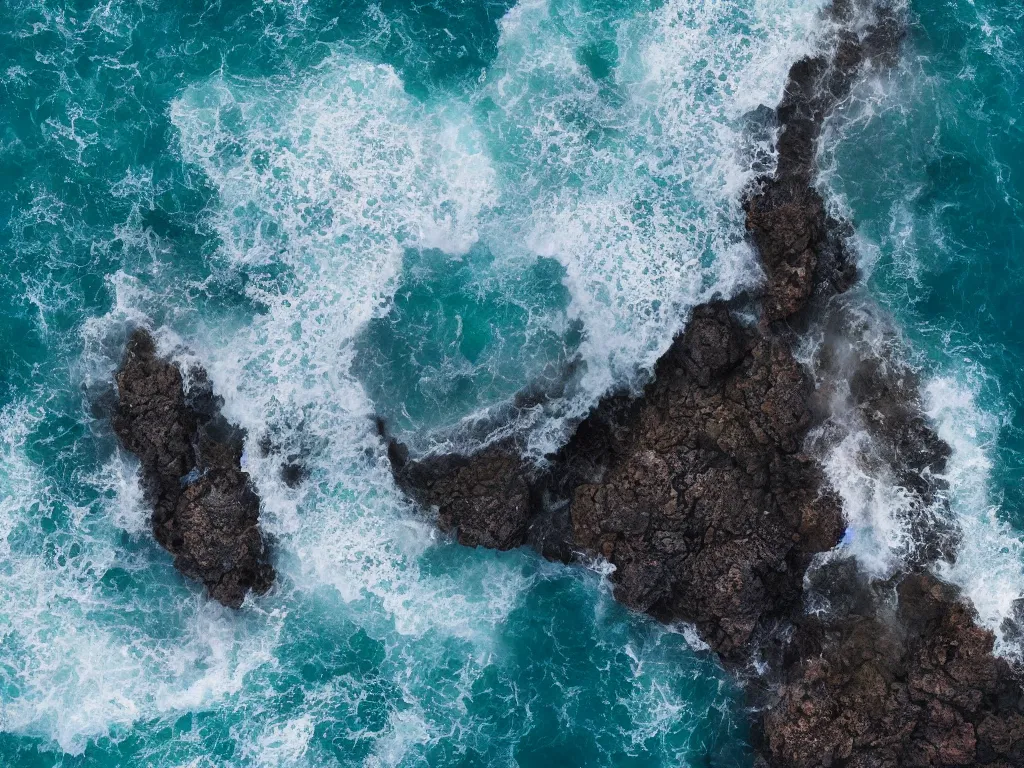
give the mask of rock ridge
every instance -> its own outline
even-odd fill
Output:
[[[118,402],[111,424],[122,445],[139,459],[142,486],[146,500],[152,507],[151,525],[156,541],[174,557],[174,566],[183,574],[204,584],[210,596],[228,607],[239,608],[249,590],[260,595],[268,590],[276,577],[259,524],[260,501],[241,465],[245,432],[230,424],[221,413],[222,400],[215,395],[205,370],[197,366],[187,371],[189,382],[187,390],[182,370],[174,363],[158,356],[153,337],[141,327],[131,334],[116,379]]]

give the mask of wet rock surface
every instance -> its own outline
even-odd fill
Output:
[[[276,575],[269,561],[267,547],[258,525],[260,503],[241,464],[244,434],[224,419],[206,372],[198,367],[187,372],[191,382],[187,390],[182,372],[175,363],[159,357],[152,337],[141,328],[132,334],[116,377],[118,402],[112,425],[123,446],[140,460],[142,485],[147,502],[153,506],[151,522],[155,538],[174,558],[175,567],[186,576],[204,583],[212,598],[230,607],[239,607],[250,590],[258,594],[268,591]]]
[[[1024,765],[1024,691],[1014,668],[993,653],[994,635],[975,624],[975,615],[956,587],[942,582],[927,569],[937,560],[954,558],[959,533],[945,509],[943,471],[951,450],[935,433],[924,414],[917,376],[902,357],[894,334],[844,300],[824,301],[846,291],[855,276],[843,241],[851,227],[827,214],[813,185],[815,149],[824,117],[847,97],[861,72],[895,64],[904,29],[897,13],[884,3],[867,8],[852,2],[834,2],[828,13],[839,29],[825,42],[828,52],[796,63],[777,115],[781,126],[777,173],[746,203],[748,230],[761,255],[768,278],[762,315],[768,322],[786,318],[802,329],[812,325],[821,337],[814,365],[817,390],[808,401],[827,443],[828,433],[861,428],[871,441],[863,470],[888,476],[909,497],[908,521],[916,546],[890,580],[872,581],[838,550],[805,572],[805,612],[796,612],[781,644],[762,644],[757,653],[770,662],[766,676],[748,688],[759,713],[754,719],[763,764],[782,767],[839,766],[854,767]]]
[[[392,443],[389,451],[398,484],[425,506],[437,509],[437,523],[442,530],[453,532],[461,544],[504,550],[515,548],[525,543],[532,510],[531,498],[532,488],[530,467],[520,457],[518,446],[513,442],[503,442],[488,447],[472,456],[448,455],[432,456],[420,461],[407,462],[403,445]]]
[[[748,325],[729,304],[714,302],[697,307],[638,398],[613,393],[600,402],[563,448],[539,467],[523,459],[517,441],[508,438],[472,455],[411,457],[394,441],[389,449],[398,482],[417,500],[437,510],[439,524],[466,544],[509,548],[529,544],[553,559],[602,556],[617,566],[611,578],[619,601],[660,618],[689,620],[723,661],[747,680],[759,765],[785,767],[1024,766],[1024,690],[1009,663],[993,654],[993,634],[979,627],[959,592],[927,571],[936,560],[953,558],[959,534],[945,507],[942,472],[950,452],[925,417],[917,381],[895,338],[876,345],[877,325],[867,323],[843,296],[857,276],[847,241],[852,226],[830,216],[814,184],[814,159],[824,120],[849,96],[857,78],[895,63],[904,32],[900,12],[888,5],[836,0],[825,14],[834,25],[823,41],[822,53],[793,64],[783,101],[776,111],[778,165],[773,175],[758,180],[745,203],[749,236],[761,255],[767,284],[753,300],[760,322]],[[825,479],[820,459],[824,451],[852,429],[863,429],[871,448],[862,458],[864,471],[886,476],[909,497],[910,528],[920,545],[886,581],[873,581],[837,547],[846,527],[840,501]],[[821,346],[809,369],[795,360],[793,348],[807,332],[820,335]]]
[[[803,311],[815,298],[824,299],[847,290],[856,278],[856,267],[844,240],[852,233],[850,225],[831,216],[814,184],[816,150],[826,118],[848,98],[855,83],[867,72],[884,70],[897,62],[905,28],[900,11],[885,3],[870,4],[859,0],[836,0],[826,10],[826,21],[834,25],[821,44],[822,53],[797,61],[790,69],[783,99],[775,110],[779,136],[776,146],[778,157],[775,173],[757,180],[753,193],[745,201],[747,231],[758,250],[767,279],[763,297],[763,316],[767,322],[789,319]]]
[[[953,560],[961,538],[947,504],[948,485],[943,476],[951,450],[937,435],[926,416],[917,372],[906,362],[899,339],[884,317],[876,316],[874,308],[849,302],[841,296],[813,324],[816,336],[811,366],[817,385],[810,404],[819,425],[808,451],[823,456],[843,439],[858,439],[857,470],[901,489],[901,508],[889,511],[894,523],[908,532],[899,555],[907,567],[924,566],[938,560]]]
[[[693,621],[712,648],[733,662],[747,661],[751,637],[760,626],[792,611],[800,601],[802,576],[813,554],[833,548],[844,531],[838,499],[824,485],[819,467],[799,449],[812,420],[806,403],[812,384],[784,341],[742,324],[723,302],[697,307],[689,324],[657,366],[653,380],[639,399],[609,397],[581,424],[568,444],[541,469],[527,463],[513,440],[496,443],[471,456],[440,455],[409,462],[402,447],[392,442],[391,453],[398,483],[424,505],[436,509],[439,527],[454,533],[460,543],[506,549],[529,543],[551,558],[568,559],[576,552],[602,556],[615,565],[615,596],[629,606],[661,618]]]
[[[812,421],[807,402],[813,386],[785,340],[743,323],[725,303],[716,302],[696,308],[687,328],[658,363],[653,380],[639,398],[607,397],[579,426],[570,441],[541,468],[527,462],[514,440],[498,442],[471,456],[443,455],[411,460],[395,441],[389,448],[398,483],[423,505],[436,510],[439,527],[454,533],[460,543],[508,549],[529,543],[550,558],[568,560],[576,553],[603,557],[617,567],[611,578],[619,601],[662,619],[693,621],[705,641],[727,661],[742,665],[751,660],[758,637],[800,608],[803,575],[814,554],[836,546],[845,528],[838,499],[826,485],[819,466],[800,449]]]

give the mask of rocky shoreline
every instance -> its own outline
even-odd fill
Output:
[[[864,341],[864,320],[843,300],[857,273],[846,244],[852,226],[829,215],[814,182],[817,145],[825,119],[847,98],[859,78],[891,68],[898,59],[905,28],[902,10],[887,4],[835,0],[825,13],[828,26],[819,54],[794,63],[776,115],[778,164],[773,176],[758,179],[745,203],[748,232],[765,268],[766,282],[760,295],[698,306],[638,397],[614,393],[601,401],[560,451],[540,466],[526,459],[516,437],[505,438],[469,455],[411,455],[393,439],[388,449],[397,483],[417,502],[436,511],[438,525],[466,545],[508,549],[528,544],[553,560],[600,555],[614,565],[615,598],[658,619],[690,621],[725,664],[746,679],[758,764],[769,766],[1024,766],[1024,689],[1010,664],[993,654],[994,636],[974,623],[973,611],[954,587],[935,578],[928,566],[954,557],[959,532],[945,513],[941,475],[950,452],[924,417],[915,376],[893,343],[883,352]],[[872,579],[840,545],[846,527],[841,500],[826,481],[820,458],[853,423],[871,436],[868,471],[886,474],[910,497],[905,522],[917,543],[885,579]],[[808,369],[794,357],[794,346],[809,333],[824,340]]]

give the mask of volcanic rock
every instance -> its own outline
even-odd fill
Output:
[[[627,422],[616,429],[600,476],[574,487],[570,506],[575,542],[586,550],[603,554],[614,566],[615,596],[628,605],[663,619],[683,619],[695,623],[703,639],[728,661],[746,662],[753,633],[768,617],[787,615],[800,600],[802,575],[814,553],[828,550],[838,542],[844,528],[838,500],[824,485],[819,467],[799,450],[811,422],[806,400],[812,386],[784,340],[742,325],[723,303],[698,307],[686,329],[656,366],[655,375]],[[566,454],[578,449],[571,440]]]
[[[752,633],[770,617],[787,616],[800,602],[802,576],[813,554],[831,549],[840,539],[844,525],[837,498],[824,485],[819,467],[799,449],[812,420],[806,403],[812,384],[784,341],[741,323],[723,302],[697,307],[685,331],[658,363],[653,380],[638,400],[617,396],[605,399],[581,425],[567,445],[542,469],[527,463],[514,441],[498,442],[470,456],[440,455],[410,461],[396,442],[390,450],[399,484],[423,504],[436,509],[440,528],[455,532],[460,543],[507,549],[525,544],[534,532],[534,544],[546,555],[563,559],[574,551],[601,555],[614,565],[615,596],[629,606],[662,618],[692,620],[711,647],[731,661],[746,662]]]
[[[831,216],[814,184],[816,150],[825,120],[848,96],[864,69],[882,70],[896,63],[905,28],[897,9],[885,3],[870,5],[852,0],[840,0],[829,7],[826,18],[838,26],[822,43],[822,53],[796,61],[790,69],[783,99],[775,110],[780,131],[776,147],[778,159],[774,174],[759,179],[745,202],[747,229],[760,255],[767,279],[763,297],[764,318],[768,321],[787,320],[804,310],[814,297],[824,299],[847,290],[856,278],[856,267],[844,241],[852,232],[849,224]],[[873,18],[860,32],[852,28],[866,15]]]
[[[769,765],[790,768],[831,766],[884,768],[987,765],[1002,768],[1024,765],[1024,692],[1008,662],[993,654],[993,633],[977,626],[972,609],[963,601],[957,589],[926,572],[913,573],[889,582],[872,584],[848,567],[851,561],[838,564],[841,580],[836,586],[847,604],[838,610],[803,618],[792,651],[799,659],[785,670],[779,700],[765,712],[763,720],[763,753]]]
[[[267,591],[276,577],[259,526],[260,501],[241,465],[244,433],[226,421],[220,412],[221,400],[215,396],[205,370],[196,367],[188,371],[190,383],[187,392],[182,372],[176,364],[157,355],[153,338],[140,328],[131,335],[116,380],[119,401],[112,425],[123,446],[139,459],[144,496],[153,509],[151,521],[155,539],[174,556],[174,565],[181,573],[204,584],[212,597],[227,606],[238,608],[250,590],[260,595]]]
[[[437,524],[442,530],[454,533],[461,544],[505,550],[520,546],[525,542],[531,510],[531,479],[529,467],[520,457],[520,450],[512,443],[498,443],[470,456],[447,454],[427,457],[418,461],[407,461],[405,447],[392,441],[389,452],[398,484],[425,506],[437,510]]]

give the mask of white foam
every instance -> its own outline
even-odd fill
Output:
[[[552,15],[547,1],[521,2],[502,19],[498,58],[488,72],[482,93],[501,110],[488,115],[491,131],[522,137],[512,151],[522,175],[501,174],[503,199],[515,202],[506,208],[526,212],[522,223],[494,225],[502,233],[523,231],[528,252],[557,259],[564,267],[571,296],[569,315],[582,321],[586,334],[581,352],[588,365],[576,413],[583,413],[606,389],[634,382],[638,374],[650,369],[680,328],[690,308],[717,291],[728,296],[761,278],[745,238],[739,194],[753,176],[748,158],[741,157],[743,114],[761,103],[774,104],[780,96],[790,62],[808,49],[819,3],[759,3],[742,7],[717,3],[669,2],[650,13],[614,22],[619,59],[608,83],[596,82],[577,58],[577,48],[595,40],[597,23],[585,13]],[[508,238],[497,244],[484,227],[484,241],[506,251]],[[545,437],[557,443],[560,432]]]
[[[279,723],[273,723],[265,728],[256,743],[257,749],[251,757],[257,765],[269,768],[285,768],[289,766],[305,765],[305,757],[314,734],[315,721],[307,714]]]
[[[465,573],[426,576],[416,562],[438,538],[430,523],[415,519],[394,486],[371,419],[373,408],[349,373],[351,339],[369,319],[386,310],[405,248],[436,248],[458,257],[477,240],[478,218],[494,202],[493,171],[463,104],[420,104],[409,97],[392,69],[338,56],[298,84],[251,87],[215,80],[187,91],[171,110],[187,158],[201,165],[218,189],[223,207],[216,221],[224,243],[222,269],[245,271],[251,278],[250,297],[265,309],[228,341],[213,327],[193,342],[225,401],[225,415],[248,429],[247,467],[260,487],[264,527],[281,542],[281,569],[289,585],[330,585],[347,603],[370,599],[395,632],[416,637],[434,629],[485,642],[486,630],[510,611],[525,581],[488,557],[466,563]],[[263,457],[255,441],[269,429],[284,452],[306,450],[311,476],[300,492],[287,489],[278,476],[280,453]],[[480,591],[467,590],[462,578],[480,584]],[[240,147],[238,152],[224,153],[225,143]]]
[[[390,732],[375,745],[374,754],[365,761],[366,768],[395,768],[403,763],[409,752],[416,747],[429,743],[432,737],[431,728],[420,713],[413,710],[393,711],[390,720]]]
[[[896,366],[893,376],[912,375],[904,362],[893,363],[904,348],[899,338],[893,334],[890,322],[857,288],[845,296],[839,337],[831,337],[835,329],[820,327],[804,336],[795,352],[797,359],[817,375],[817,398],[828,398],[820,404],[827,409],[828,420],[808,435],[806,446],[821,461],[830,485],[840,497],[848,528],[839,547],[857,558],[862,568],[876,578],[888,578],[898,566],[914,555],[920,544],[914,531],[915,523],[928,510],[923,510],[918,496],[902,487],[864,420],[875,416],[852,406],[850,384],[858,367],[866,360],[876,360],[884,367]],[[940,497],[936,502],[936,512],[942,514]]]
[[[137,579],[139,567],[130,553],[124,551],[107,514],[79,506],[61,492],[25,455],[26,442],[43,415],[23,404],[7,407],[0,415],[0,560],[0,636],[8,648],[19,651],[6,659],[7,690],[0,713],[1,729],[54,741],[65,753],[79,754],[90,739],[114,733],[139,719],[206,706],[240,689],[246,673],[268,660],[263,638],[244,629],[244,621],[215,605],[191,599],[177,604],[155,637],[139,617],[161,609],[160,604],[134,605],[128,613],[103,591],[102,578],[116,568]],[[66,517],[55,531],[40,533],[37,517],[45,513]],[[117,517],[118,498],[111,492],[103,505]],[[269,621],[262,630],[273,635],[275,622]]]
[[[961,587],[973,604],[982,624],[997,633],[997,651],[1020,657],[1022,649],[1004,644],[1001,625],[1004,619],[1012,615],[1013,602],[1024,595],[1024,544],[1019,533],[1001,519],[998,500],[991,498],[992,451],[1003,423],[1000,414],[979,407],[976,402],[976,391],[980,381],[970,375],[957,377],[948,375],[934,377],[925,385],[924,394],[929,416],[935,424],[939,435],[953,450],[944,476],[950,487],[949,500],[963,534],[955,565],[940,568],[940,574]]]
[[[420,103],[407,96],[395,71],[338,54],[298,82],[229,83],[220,77],[189,89],[171,106],[185,158],[199,165],[219,190],[223,269],[246,272],[250,297],[265,309],[228,341],[212,328],[195,342],[226,404],[225,413],[255,436],[270,427],[287,448],[315,446],[313,481],[305,492],[287,491],[276,477],[276,462],[250,447],[246,455],[264,501],[266,527],[284,540],[285,563],[294,563],[296,581],[329,583],[349,602],[370,595],[386,609],[399,632],[417,634],[440,626],[474,635],[509,611],[522,580],[485,558],[477,566],[486,600],[469,599],[461,583],[419,574],[415,563],[435,537],[428,525],[412,521],[393,487],[370,422],[372,408],[349,372],[349,341],[369,319],[387,310],[405,248],[438,248],[454,255],[465,254],[478,239],[517,268],[523,254],[549,255],[565,264],[573,302],[569,312],[586,322],[591,398],[653,363],[678,328],[687,307],[705,295],[708,281],[726,292],[735,287],[715,278],[738,271],[727,261],[748,261],[736,194],[744,179],[732,124],[749,104],[735,99],[737,71],[760,60],[744,51],[752,47],[777,58],[777,90],[786,76],[777,39],[794,28],[766,3],[756,8],[752,33],[721,47],[716,60],[725,78],[685,86],[666,64],[674,51],[693,58],[721,44],[752,18],[732,19],[727,9],[706,7],[695,20],[678,11],[624,23],[619,39],[633,48],[615,85],[636,101],[616,107],[574,60],[587,22],[582,12],[567,35],[551,22],[545,2],[518,5],[502,20],[498,59],[480,83],[480,96],[499,106],[479,128],[471,104],[457,99]],[[496,168],[485,137],[507,127],[525,138],[504,150],[526,162]],[[595,146],[587,136],[593,127],[626,129],[622,142]],[[550,182],[566,172],[583,180],[578,192]],[[719,89],[704,108],[696,92],[712,83]],[[664,138],[650,145],[651,120],[659,120]],[[667,155],[677,156],[670,174],[657,169]],[[650,199],[651,213],[636,217],[637,205]],[[699,189],[679,203],[671,200],[688,187]],[[658,193],[658,175],[672,190]],[[655,44],[641,43],[653,26]]]
[[[875,449],[870,436],[860,425],[852,427],[842,439],[825,454],[824,465],[827,478],[840,497],[848,529],[841,546],[856,557],[863,568],[877,578],[885,578],[914,551],[917,544],[910,526],[918,501],[915,495],[905,489],[876,462],[871,459]]]
[[[923,380],[922,392],[927,415],[940,438],[953,450],[941,479],[948,483],[948,491],[940,492],[935,514],[945,515],[945,502],[962,535],[954,565],[939,563],[937,573],[959,586],[975,607],[981,624],[996,633],[998,653],[1020,657],[1023,652],[1003,639],[1002,622],[1012,615],[1014,601],[1024,595],[1024,543],[1019,532],[1005,522],[1000,499],[992,497],[992,454],[1007,419],[1000,404],[982,406],[978,400],[986,374],[974,359],[956,354],[955,331],[946,331],[942,344],[954,352],[940,369]],[[922,290],[921,277],[927,266],[920,258],[957,260],[956,244],[949,242],[940,221],[943,206],[935,205],[923,219],[913,212],[914,201],[923,190],[922,181],[898,179],[904,189],[900,199],[891,201],[886,232],[879,234],[881,245],[860,232],[855,237],[858,265],[867,281],[885,249],[888,258],[885,302],[892,306],[916,303]],[[860,84],[843,107],[841,119],[827,123],[818,160],[822,170],[820,184],[834,213],[853,220],[851,208],[837,188],[842,188],[835,150],[842,142],[860,140],[866,125],[884,118],[900,123],[916,106],[934,102],[936,82],[918,57],[905,57],[893,77],[870,79]],[[839,450],[832,460],[829,477],[843,490],[844,508],[854,525],[863,524],[878,535],[861,536],[858,527],[850,544],[858,556],[882,576],[914,546],[911,533],[899,521],[905,518],[910,498],[889,478],[875,474],[865,478],[850,451]],[[848,443],[868,441],[865,434],[851,434]]]

